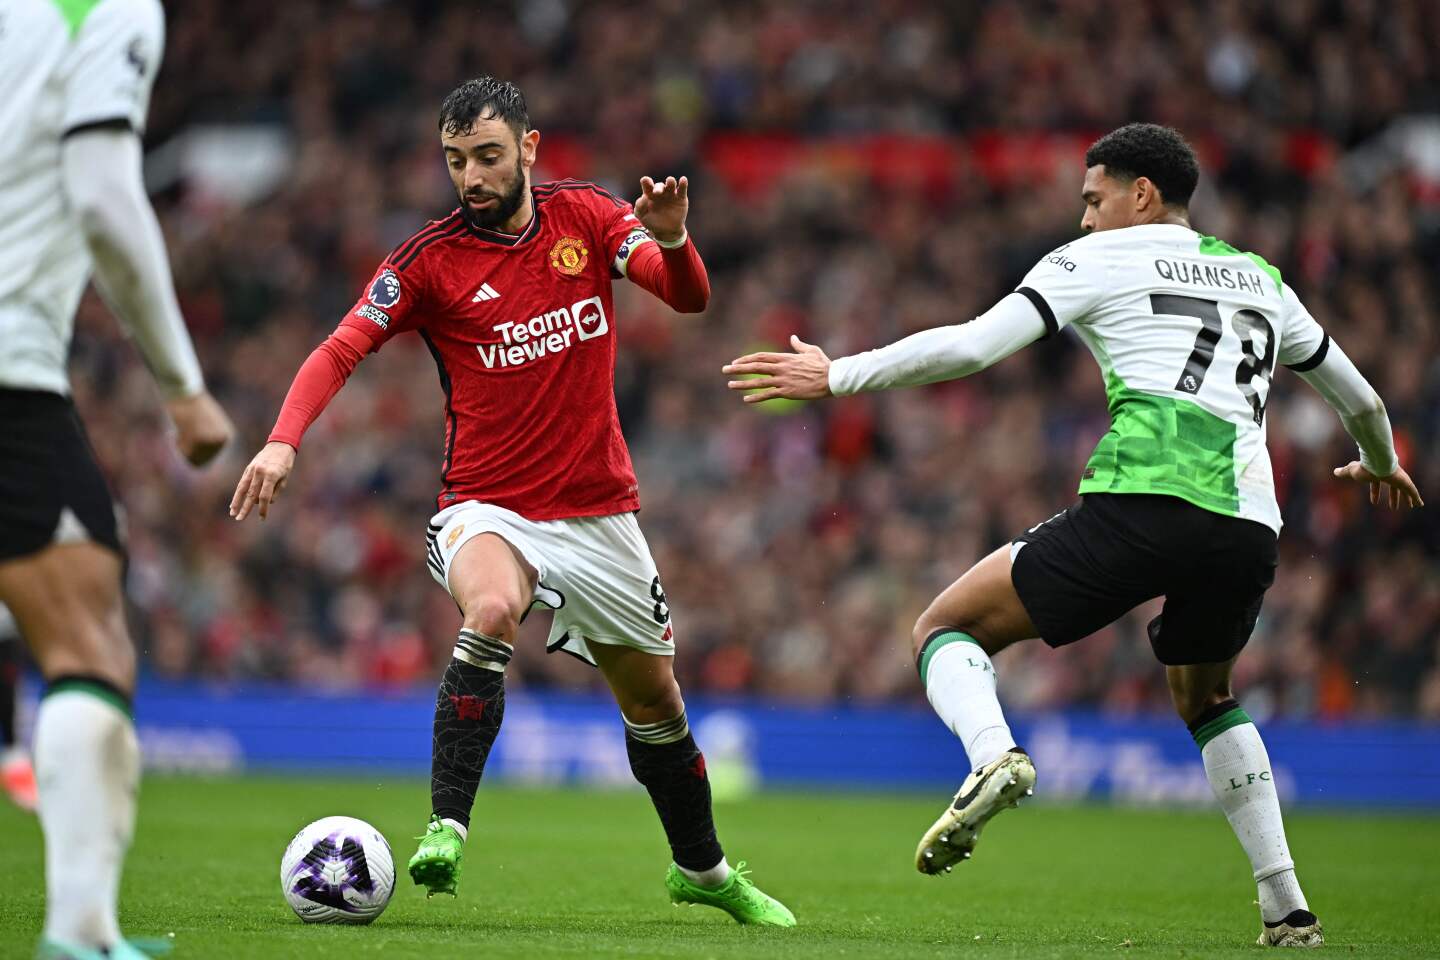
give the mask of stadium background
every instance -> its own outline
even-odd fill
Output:
[[[992,824],[974,862],[943,883],[921,882],[909,861],[915,840],[965,763],[959,745],[924,703],[904,639],[928,599],[984,552],[1071,501],[1081,463],[1107,423],[1098,371],[1071,337],[1037,346],[966,382],[783,410],[746,410],[723,387],[722,362],[795,331],[839,354],[975,315],[1010,288],[1037,257],[1077,233],[1082,149],[1111,126],[1141,118],[1178,125],[1200,148],[1206,172],[1194,209],[1196,226],[1270,258],[1386,397],[1405,463],[1433,506],[1404,516],[1374,509],[1328,474],[1353,454],[1333,415],[1289,373],[1278,373],[1267,422],[1286,522],[1279,576],[1237,675],[1238,690],[1268,743],[1295,856],[1332,948],[1397,960],[1440,955],[1440,817],[1440,482],[1437,270],[1440,259],[1440,4],[1433,0],[921,2],[451,2],[191,0],[168,5],[169,43],[151,112],[146,167],[171,249],[182,304],[214,391],[239,424],[242,439],[218,466],[196,475],[177,461],[142,363],[95,297],[82,306],[72,370],[77,400],[130,522],[132,623],[144,656],[135,717],[149,771],[121,903],[126,931],[167,936],[184,957],[650,957],[1092,957],[1254,956],[1254,886],[1144,640],[1146,610],[1062,653],[1025,645],[999,657],[1000,691],[1041,772],[1036,804]],[[233,524],[224,511],[239,471],[265,438],[294,370],[350,305],[378,260],[420,223],[453,207],[434,132],[438,100],[461,79],[487,70],[520,83],[542,135],[540,176],[584,176],[631,197],[641,174],[690,174],[693,230],[716,291],[705,316],[678,317],[621,283],[619,399],[646,504],[642,516],[675,613],[689,713],[707,754],[726,850],[802,918],[783,941],[703,911],[669,911],[658,885],[664,842],[642,797],[572,786],[632,784],[615,710],[587,667],[541,653],[544,616],[529,625],[511,672],[506,721],[479,797],[461,899],[427,901],[407,880],[374,928],[320,928],[299,924],[274,888],[280,850],[301,823],[342,811],[376,824],[404,859],[426,807],[432,689],[459,620],[424,570],[422,540],[440,467],[441,393],[429,354],[407,337],[365,362],[305,441],[294,483],[268,523]],[[42,850],[36,819],[0,803],[0,956],[29,956],[43,919]]]
[[[633,198],[640,175],[688,174],[693,181],[691,227],[716,291],[704,316],[682,317],[620,283],[618,401],[642,485],[643,518],[677,622],[679,679],[690,694],[769,704],[924,707],[905,640],[917,612],[979,556],[1073,500],[1079,469],[1108,421],[1096,365],[1073,337],[1039,345],[966,382],[789,409],[744,409],[724,387],[721,363],[796,332],[837,355],[973,316],[1006,292],[1041,254],[1077,234],[1083,147],[1111,127],[1136,118],[1176,125],[1200,148],[1205,175],[1193,209],[1196,226],[1273,261],[1387,400],[1403,461],[1423,491],[1440,498],[1437,263],[1440,255],[1440,8],[1429,2],[1133,3],[1121,14],[1104,3],[571,3],[289,3],[195,0],[170,8],[168,45],[147,131],[147,171],[170,246],[180,297],[214,393],[239,424],[241,440],[218,467],[193,475],[173,456],[147,375],[96,297],[83,304],[72,371],[77,400],[129,521],[134,624],[151,684],[275,682],[292,691],[426,696],[452,643],[459,615],[424,571],[422,538],[438,480],[442,401],[432,361],[417,338],[401,338],[367,361],[305,439],[293,484],[268,523],[233,524],[224,508],[242,465],[264,441],[295,368],[336,323],[387,250],[455,203],[435,141],[437,102],[460,79],[486,71],[517,81],[543,138],[535,180],[578,175]],[[1332,482],[1329,471],[1354,455],[1333,414],[1290,373],[1278,374],[1266,420],[1286,526],[1279,575],[1236,677],[1246,708],[1258,719],[1440,721],[1440,515],[1370,509],[1361,490]],[[1148,608],[1062,653],[1026,644],[999,659],[1002,696],[1021,715],[1077,708],[1179,730],[1144,636]],[[509,676],[513,692],[601,689],[589,668],[542,651],[546,616],[529,623]]]

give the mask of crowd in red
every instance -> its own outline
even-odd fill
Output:
[[[705,9],[673,0],[621,4],[531,0],[498,13],[462,3],[289,3],[199,0],[174,7],[148,138],[157,147],[212,123],[282,131],[294,150],[280,186],[242,206],[197,179],[180,179],[158,198],[186,315],[214,391],[238,422],[243,440],[215,469],[192,475],[169,450],[149,379],[96,299],[83,306],[73,371],[77,399],[130,522],[130,593],[148,671],[167,676],[280,679],[315,686],[430,684],[449,651],[460,617],[424,569],[423,535],[438,480],[443,401],[431,358],[416,337],[402,337],[365,362],[303,443],[293,484],[265,524],[230,522],[224,508],[242,466],[267,435],[294,369],[342,315],[386,250],[454,203],[434,132],[438,100],[460,79],[485,71],[516,80],[542,133],[539,176],[582,175],[632,197],[641,174],[692,176],[692,230],[715,292],[705,315],[678,318],[639,290],[620,290],[618,400],[641,482],[642,516],[676,620],[679,677],[689,692],[871,701],[922,697],[906,647],[911,623],[935,593],[984,553],[1072,501],[1081,465],[1108,423],[1099,371],[1073,338],[1037,345],[971,380],[901,393],[772,410],[741,407],[718,371],[733,356],[797,333],[839,355],[982,312],[1050,248],[1077,234],[1083,146],[1090,136],[1134,118],[1174,124],[1200,144],[1207,172],[1193,210],[1197,228],[1269,258],[1387,399],[1405,463],[1424,493],[1440,499],[1440,310],[1434,264],[1440,261],[1440,23],[1433,3],[1135,3],[1122,16],[1095,2],[920,4],[746,2]],[[1430,510],[1391,515],[1329,477],[1354,451],[1332,414],[1296,377],[1280,372],[1266,419],[1286,526],[1279,574],[1236,677],[1251,714],[1440,716],[1440,526]],[[1092,705],[1116,712],[1162,708],[1167,695],[1144,635],[1148,607],[1062,653],[1026,644],[998,658],[1002,695],[1019,708]],[[540,614],[527,624],[511,673],[515,685],[596,684],[592,671],[545,653]]]

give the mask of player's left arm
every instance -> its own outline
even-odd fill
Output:
[[[1404,504],[1413,508],[1423,506],[1423,500],[1415,484],[1401,466],[1394,443],[1392,427],[1382,398],[1340,347],[1311,316],[1287,285],[1282,292],[1289,313],[1277,360],[1296,373],[1319,394],[1338,415],[1343,426],[1359,448],[1359,459],[1333,470],[1336,477],[1370,485],[1370,503],[1380,504],[1383,489],[1386,504],[1393,510]]]
[[[147,0],[119,0],[98,7],[81,26],[65,84],[61,159],[63,187],[93,257],[97,287],[137,345],[162,394],[176,430],[176,445],[189,461],[199,466],[213,458],[234,434],[229,419],[206,390],[201,369],[180,312],[161,229],[144,187],[139,136],[163,47],[163,17],[158,3]]]
[[[1015,292],[969,323],[927,329],[884,347],[831,361],[821,349],[792,336],[793,354],[757,353],[740,357],[722,368],[723,373],[750,378],[729,381],[732,390],[748,391],[743,401],[753,403],[782,398],[811,399],[923,385],[968,376],[987,368],[1048,334],[1048,325],[1036,306],[1024,295]]]
[[[686,227],[688,208],[688,178],[667,178],[658,184],[649,177],[641,178],[642,195],[635,202],[632,214],[627,209],[611,219],[606,231],[620,242],[612,262],[618,272],[681,313],[701,313],[709,303],[710,287],[707,272]]]

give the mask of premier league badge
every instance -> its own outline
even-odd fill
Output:
[[[389,308],[394,306],[399,300],[401,296],[401,285],[398,277],[391,269],[386,269],[374,280],[369,291],[368,298],[372,303],[381,308]]]

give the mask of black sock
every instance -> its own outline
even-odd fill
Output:
[[[710,790],[704,758],[688,728],[684,713],[676,719],[655,724],[633,725],[626,721],[627,753],[634,776],[648,791],[664,828],[676,865],[690,870],[701,871],[715,867],[724,857],[714,826]]]
[[[445,670],[437,695],[432,742],[432,812],[444,819],[452,819],[468,827],[471,810],[486,761],[500,728],[504,711],[504,669],[514,649],[503,641],[462,629],[455,650],[455,656]]]
[[[16,695],[19,673],[19,657],[18,642],[13,640],[0,639],[0,749],[11,747],[16,743],[17,701]]]

